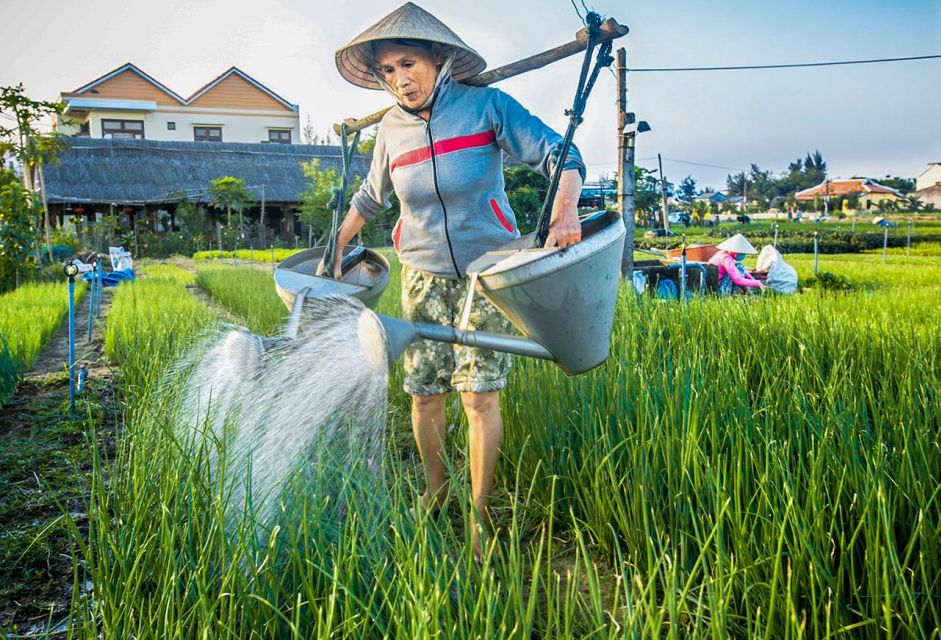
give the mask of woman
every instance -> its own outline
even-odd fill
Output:
[[[389,207],[393,190],[401,202],[401,215],[391,235],[402,266],[402,307],[406,319],[453,326],[458,320],[466,290],[466,269],[475,258],[520,236],[505,190],[502,169],[504,151],[548,177],[555,168],[554,154],[563,139],[506,94],[493,88],[465,86],[458,82],[484,70],[486,62],[440,21],[412,3],[407,3],[337,51],[337,70],[351,83],[370,89],[385,89],[397,103],[380,121],[371,167],[340,228],[338,241],[341,246],[351,241],[365,223]],[[444,402],[448,391],[458,391],[469,423],[468,441],[473,505],[469,518],[475,557],[481,558],[481,535],[491,530],[489,503],[502,433],[499,392],[506,386],[510,355],[485,350],[425,341],[409,347],[405,355],[405,391],[411,395],[413,430],[428,484],[419,507],[436,511],[444,507],[448,494],[444,460],[445,421]],[[576,210],[585,170],[577,149],[572,147],[563,169],[546,246],[563,248],[580,241],[581,230]],[[468,328],[503,333],[508,322],[482,296],[475,296]]]
[[[744,259],[746,254],[757,254],[757,250],[753,246],[742,234],[737,234],[717,245],[718,251],[710,258],[708,263],[718,266],[719,292],[722,296],[732,294],[735,286],[747,289],[753,288],[759,291],[764,288],[763,284],[751,276],[740,262]]]

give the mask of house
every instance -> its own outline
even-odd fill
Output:
[[[708,201],[711,205],[716,206],[720,205],[728,200],[727,196],[718,192],[704,192],[694,197],[694,200],[699,201]]]
[[[57,130],[68,135],[94,138],[210,142],[273,143],[290,144],[299,142],[300,128],[298,106],[293,104],[236,67],[231,68],[213,79],[187,98],[181,96],[131,63],[127,63],[80,87],[74,91],[61,93],[58,100],[66,104],[64,113],[55,124]]]
[[[899,191],[883,185],[869,178],[855,178],[844,180],[827,180],[813,187],[799,191],[795,195],[796,200],[803,202],[830,202],[829,207],[834,210],[842,208],[842,201],[850,197],[858,197],[859,209],[868,209],[886,200],[891,201],[897,200],[903,197]]]
[[[81,137],[72,139],[56,164],[45,165],[45,192],[54,222],[61,225],[68,215],[72,223],[95,222],[108,215],[119,216],[123,226],[132,228],[141,219],[155,232],[172,226],[176,207],[183,200],[206,203],[210,200],[207,191],[210,181],[225,176],[240,178],[257,198],[254,206],[243,213],[250,222],[260,223],[263,202],[266,240],[278,234],[286,241],[304,233],[296,216],[302,193],[310,182],[301,169],[300,162],[318,158],[320,169],[341,171],[341,152],[338,146],[286,144],[252,144],[221,142],[165,141],[138,139]],[[351,170],[354,176],[366,176],[370,157],[358,154],[352,160]]]
[[[941,162],[933,162],[928,164],[928,166],[926,170],[916,178],[916,191],[920,191],[941,183]]]
[[[914,191],[911,195],[919,198],[923,206],[933,205],[933,208],[937,210],[941,210],[941,181],[931,186],[918,190]]]

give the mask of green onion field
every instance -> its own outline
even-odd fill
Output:
[[[103,330],[103,348],[115,371],[117,433],[102,436],[100,410],[84,432],[89,459],[83,519],[64,512],[57,526],[67,526],[74,560],[68,619],[57,629],[74,638],[941,638],[941,261],[934,243],[890,251],[885,265],[880,252],[821,256],[816,278],[811,255],[790,255],[804,288],[795,296],[697,297],[686,305],[620,291],[609,360],[593,371],[571,378],[549,363],[517,357],[503,398],[504,442],[493,503],[498,536],[489,541],[482,565],[475,562],[462,515],[469,510],[465,425],[457,404],[448,403],[451,504],[443,516],[409,514],[424,487],[399,362],[390,372],[385,466],[374,494],[330,492],[353,478],[355,471],[313,467],[311,485],[291,484],[277,500],[275,521],[264,523],[250,501],[234,519],[224,479],[241,482],[247,469],[217,462],[218,443],[208,431],[183,432],[174,421],[186,384],[176,365],[191,347],[232,319],[261,335],[277,335],[288,312],[274,292],[271,273],[257,265],[144,263],[138,278],[115,289]],[[22,288],[4,297],[0,323],[9,390],[64,314],[63,284]],[[399,315],[398,265],[378,311]]]

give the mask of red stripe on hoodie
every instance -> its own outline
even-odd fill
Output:
[[[457,137],[439,141],[434,144],[434,152],[436,156],[466,149],[486,146],[495,143],[496,138],[493,130],[480,133]],[[398,168],[426,161],[431,158],[431,146],[427,146],[401,154],[391,161],[390,172]]]

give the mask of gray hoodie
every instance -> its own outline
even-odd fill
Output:
[[[398,106],[387,112],[380,123],[369,174],[350,202],[368,221],[389,207],[393,189],[401,202],[401,215],[393,230],[393,243],[402,263],[443,278],[457,279],[465,277],[468,264],[487,251],[496,249],[519,236],[515,215],[508,202],[503,175],[503,151],[547,177],[554,168],[555,154],[563,138],[505,93],[495,88],[467,86],[447,79],[441,84],[428,122]],[[564,169],[578,169],[584,180],[585,169],[578,150],[572,145]]]

